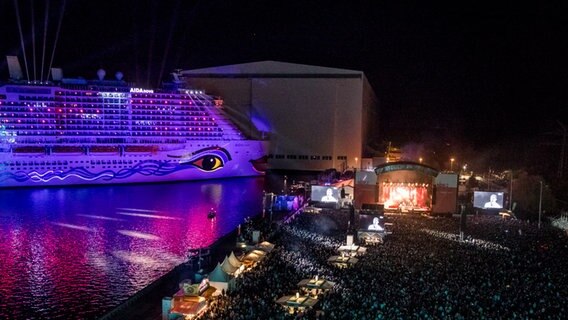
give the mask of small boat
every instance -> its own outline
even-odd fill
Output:
[[[207,215],[208,219],[212,219],[216,217],[216,213],[214,209],[211,209],[208,213]]]

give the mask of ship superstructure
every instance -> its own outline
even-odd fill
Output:
[[[203,91],[177,88],[155,90],[133,87],[120,80],[100,80],[64,79],[58,83],[9,83],[0,85],[0,186],[25,186],[79,184],[99,184],[186,180],[261,175],[253,166],[254,162],[265,155],[265,141],[248,140],[235,125],[224,115],[221,99],[207,95]]]

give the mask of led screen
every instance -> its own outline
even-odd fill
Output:
[[[474,207],[484,209],[499,209],[503,208],[503,200],[504,196],[503,192],[498,192],[478,191],[474,191],[474,204],[473,202]]]
[[[359,217],[359,230],[380,232],[384,231],[384,216],[376,214],[360,214]]]
[[[311,185],[311,197],[312,201],[321,202],[333,203],[337,203],[339,198],[339,192],[338,188],[334,187],[326,186],[317,186]]]
[[[430,194],[429,196],[428,185],[415,183],[383,183],[380,196],[380,200],[384,205],[385,210],[426,210],[431,207]]]

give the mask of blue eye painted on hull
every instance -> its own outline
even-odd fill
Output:
[[[219,147],[212,147],[208,148],[201,149],[193,153],[191,158],[179,162],[183,165],[191,165],[205,172],[210,172],[218,170],[224,167],[225,163],[231,160],[231,156],[226,149]]]
[[[208,154],[200,157],[188,163],[194,166],[203,171],[207,171],[208,172],[217,170],[223,167],[224,165],[224,160],[220,157],[216,155],[210,154]]]

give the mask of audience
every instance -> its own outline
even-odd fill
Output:
[[[337,254],[337,248],[345,243],[349,214],[338,210],[328,210],[318,214],[301,214],[276,228],[269,240],[277,246],[260,264],[237,279],[237,289],[212,301],[207,311],[199,319],[468,319],[490,318],[517,319],[556,319],[568,317],[568,311],[562,298],[568,296],[568,245],[563,231],[547,226],[539,230],[536,224],[517,220],[506,220],[493,216],[468,216],[464,239],[459,238],[459,218],[436,218],[408,215],[387,216],[387,221],[393,224],[388,231],[392,231],[381,245],[370,247],[354,266],[342,270],[326,262],[329,257]],[[274,302],[281,296],[295,294],[298,290],[297,283],[302,279],[316,276],[335,282],[335,287],[327,294],[320,296],[317,304],[307,312],[291,314]]]

